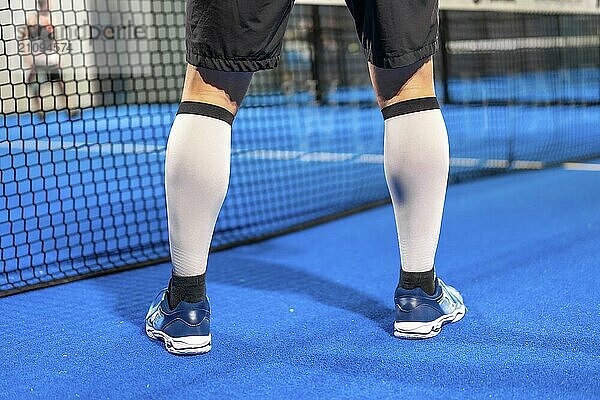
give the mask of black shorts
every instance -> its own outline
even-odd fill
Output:
[[[294,0],[187,0],[186,17],[186,30],[187,62],[195,66],[224,71],[255,71],[277,67],[283,38]],[[427,58],[434,54],[437,49],[438,23],[438,0],[345,0],[354,19],[357,31],[368,61],[380,68],[396,68],[406,66]]]

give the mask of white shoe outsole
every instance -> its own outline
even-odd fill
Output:
[[[151,339],[163,341],[166,349],[169,353],[180,355],[191,355],[207,353],[211,350],[211,335],[205,336],[192,336],[173,338],[161,331],[156,330],[146,324],[146,333]]]
[[[466,310],[464,305],[452,313],[444,316],[430,322],[394,322],[394,336],[407,339],[422,339],[431,338],[439,334],[443,326],[447,324],[459,321],[464,317]]]

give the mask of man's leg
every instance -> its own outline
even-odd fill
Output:
[[[43,121],[44,117],[43,102],[41,96],[41,84],[38,78],[38,74],[34,66],[28,72],[26,82],[26,86],[29,94],[31,93],[30,111],[34,112],[34,110]]]
[[[195,303],[205,298],[205,276],[208,254],[215,224],[227,191],[230,167],[231,125],[249,85],[253,73],[245,72],[223,72],[199,68],[188,65],[181,104],[168,140],[166,158],[166,187],[170,248],[173,268],[169,291],[169,304],[174,308],[182,301]]]
[[[385,123],[385,138],[384,161],[386,178],[392,199],[395,214],[402,261],[401,278],[401,286],[408,290],[419,287],[429,294],[435,292],[434,261],[439,235],[446,189],[449,164],[448,140],[444,121],[435,97],[433,78],[433,62],[429,59],[406,67],[394,69],[380,69],[370,64],[370,71],[378,102],[384,115]]]
[[[223,72],[188,65],[182,99],[168,139],[166,155],[165,173],[169,236],[172,265],[172,275],[167,289],[161,291],[150,307],[146,317],[146,331],[149,337],[163,340],[168,351],[177,354],[199,354],[208,352],[211,348],[210,317],[211,309],[206,295],[205,278],[209,250],[216,221],[228,188],[230,165],[231,125],[249,85],[252,76],[252,72]]]
[[[182,100],[168,140],[166,159],[166,190],[170,246],[173,269],[169,287],[161,291],[150,307],[146,317],[146,332],[151,338],[164,340],[167,350],[176,354],[200,354],[211,350],[210,318],[211,312],[205,288],[205,276],[208,254],[216,221],[227,191],[230,167],[231,125],[249,85],[253,72],[273,68],[277,65],[292,2],[285,0],[249,0],[245,2],[188,0],[186,4],[186,59],[188,64]]]
[[[402,260],[401,288],[419,288],[429,295],[437,289],[433,269],[447,182],[449,163],[448,141],[444,122],[434,92],[432,57],[437,48],[439,22],[438,13],[438,0],[425,0],[418,2],[407,2],[388,0],[346,0],[348,7],[355,21],[358,36],[363,46],[368,61],[371,78],[385,121],[384,167],[395,213]]]
[[[60,88],[60,95],[63,95],[65,99],[65,106],[69,117],[76,117],[80,115],[79,110],[71,106],[70,97],[66,90],[66,83],[64,79],[62,74],[59,69],[58,72],[55,72],[55,76]]]
[[[433,65],[431,57],[408,66],[391,69],[380,69],[370,64],[370,73],[385,123],[384,165],[386,178],[390,192],[395,215],[401,256],[400,281],[395,293],[396,315],[394,326],[394,335],[403,338],[428,338],[437,335],[444,324],[461,320],[466,310],[460,293],[435,276],[434,263],[440,230],[449,168],[449,152],[447,132],[434,91],[433,78]]]

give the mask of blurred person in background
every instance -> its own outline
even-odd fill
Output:
[[[77,116],[79,111],[69,108],[69,97],[66,93],[66,86],[63,77],[60,64],[60,53],[69,43],[61,44],[55,39],[55,28],[52,22],[49,0],[37,0],[37,10],[27,17],[27,26],[22,32],[21,42],[26,50],[26,54],[23,58],[24,66],[26,73],[26,83],[31,95],[33,104],[30,110],[37,110],[38,115],[43,119],[45,114],[41,89],[42,84],[47,83],[52,84],[53,107],[57,110],[57,97],[63,95],[65,99],[66,106],[70,116]],[[58,83],[60,91],[56,93],[54,83]]]

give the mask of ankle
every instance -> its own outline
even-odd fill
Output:
[[[169,307],[174,308],[182,301],[190,303],[196,303],[205,300],[206,294],[205,274],[202,275],[181,277],[181,276],[172,275],[169,285],[168,293]]]
[[[399,284],[403,289],[410,290],[417,288],[421,288],[424,292],[430,295],[434,294],[436,287],[434,267],[431,270],[423,272],[409,272],[401,270],[400,278],[400,282]]]

